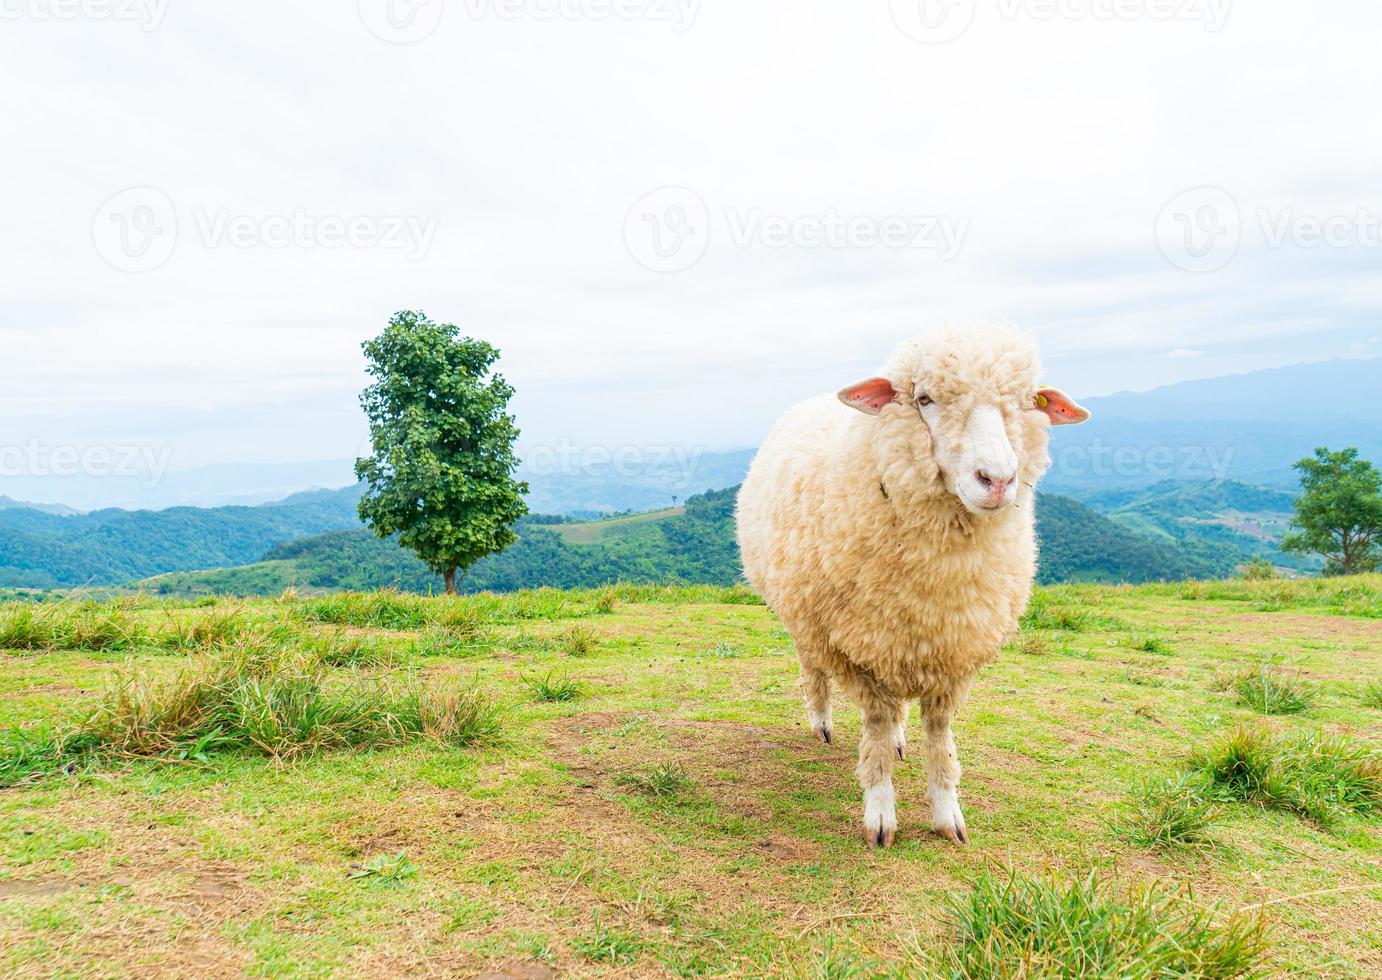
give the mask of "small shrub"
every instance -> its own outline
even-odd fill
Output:
[[[418,866],[412,862],[403,850],[393,855],[378,855],[366,863],[353,865],[351,872],[347,877],[352,880],[368,880],[377,884],[393,885],[415,876],[419,870]]]
[[[968,978],[1093,977],[1176,977],[1231,978],[1259,975],[1268,946],[1266,927],[1262,917],[1223,913],[1218,907],[1200,907],[1189,892],[1180,895],[1149,885],[1118,889],[1090,874],[1085,878],[1032,877],[1010,872],[1005,876],[984,872],[968,895],[953,899],[949,910],[956,936],[934,964],[941,975]]]
[[[160,631],[159,639],[162,645],[177,650],[202,650],[232,642],[248,630],[249,624],[243,613],[238,610],[230,610],[198,618],[179,621],[170,615],[168,624]]]
[[[1037,631],[1024,629],[1020,633],[1016,646],[1019,651],[1027,656],[1041,657],[1049,655],[1051,651],[1050,643],[1045,635]]]
[[[567,703],[579,700],[583,693],[580,684],[568,676],[556,677],[550,673],[545,677],[537,680],[525,679],[524,683],[533,691],[538,701],[552,703]]]
[[[1279,578],[1276,568],[1270,560],[1262,556],[1256,556],[1239,567],[1239,578],[1246,581],[1265,581]]]
[[[619,785],[625,786],[642,795],[656,799],[669,799],[680,795],[693,786],[693,780],[679,766],[659,765],[640,773],[627,773],[616,779]]]
[[[1382,756],[1342,736],[1315,734],[1278,738],[1265,731],[1241,727],[1192,755],[1192,766],[1210,779],[1209,795],[1224,802],[1245,802],[1296,813],[1326,825],[1347,812],[1370,812],[1382,806]]]
[[[1185,846],[1200,846],[1211,843],[1205,831],[1222,814],[1222,809],[1205,798],[1203,785],[1189,776],[1183,774],[1154,782],[1147,782],[1138,787],[1125,807],[1125,812],[1114,824],[1115,832],[1137,846],[1148,848],[1171,848]]]
[[[1161,655],[1169,655],[1174,652],[1171,646],[1159,637],[1150,636],[1135,636],[1130,639],[1129,645],[1133,650]]]
[[[1289,673],[1278,668],[1274,661],[1264,660],[1259,664],[1234,676],[1232,686],[1239,703],[1265,714],[1291,714],[1303,712],[1310,707],[1319,694],[1318,689],[1304,683],[1301,679],[1299,671]]]
[[[717,643],[712,647],[704,651],[704,655],[712,658],[721,659],[736,659],[744,656],[744,652],[742,648],[735,644],[723,641]]]
[[[378,637],[363,633],[350,633],[339,630],[306,638],[302,642],[302,647],[311,653],[317,662],[325,666],[355,668],[370,668],[395,665],[401,658],[392,645]]]
[[[575,624],[562,633],[559,639],[560,649],[570,656],[579,657],[588,655],[597,649],[597,642],[595,634],[589,627]]]
[[[608,587],[601,591],[596,598],[595,605],[596,612],[600,614],[609,614],[614,612],[618,605],[619,599],[617,591],[613,587]]]

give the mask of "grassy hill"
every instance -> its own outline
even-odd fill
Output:
[[[1280,566],[1303,571],[1318,571],[1322,563],[1315,557],[1284,554],[1277,546],[1288,530],[1294,511],[1295,493],[1225,480],[1206,481],[1164,481],[1144,489],[1104,491],[1087,496],[1083,501],[1118,524],[1138,534],[1178,546],[1182,550],[1202,555],[1207,549],[1240,564],[1261,556]]]
[[[1382,578],[1041,589],[1022,635],[981,675],[956,723],[970,846],[951,845],[930,834],[924,770],[916,752],[897,768],[900,834],[892,851],[868,852],[858,831],[862,805],[853,773],[859,712],[840,702],[835,745],[815,743],[802,723],[790,638],[744,590],[645,587],[437,599],[375,594],[278,601],[0,607],[0,913],[0,969],[6,976],[167,975],[302,977],[499,973],[511,976],[1006,976],[1083,961],[1083,975],[1274,975],[1368,977],[1382,972],[1382,830],[1376,805],[1326,807],[1332,774],[1317,797],[1293,796],[1299,779],[1382,749]],[[1206,769],[1232,741],[1241,766],[1274,774],[1272,801],[1245,803]],[[1252,682],[1275,657],[1268,674],[1292,692],[1314,692],[1295,714],[1265,714],[1254,706]],[[1263,753],[1323,733],[1332,754]],[[1162,845],[1146,839],[1170,814],[1185,823]]]
[[[676,582],[731,585],[741,578],[732,511],[737,487],[692,498],[682,507],[592,521],[548,524],[540,517],[521,522],[518,541],[504,552],[478,562],[460,585],[464,591],[506,591],[543,585],[590,588],[619,582]],[[391,540],[380,540],[364,529],[318,535],[273,548],[261,562],[234,568],[165,574],[136,584],[139,588],[169,595],[274,595],[289,587],[316,590],[395,588],[424,593],[438,591],[439,579],[411,554]],[[1216,577],[1231,574],[1243,557],[1233,549],[1203,545],[1187,548],[1172,539],[1158,540],[1142,536],[1068,498],[1042,495],[1038,507],[1038,532],[1042,543],[1041,582],[1081,581],[1136,582]]]

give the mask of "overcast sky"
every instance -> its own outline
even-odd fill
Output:
[[[800,0],[322,0],[302,3],[262,0],[0,0],[0,65],[4,106],[0,444],[49,447],[146,446],[170,454],[171,465],[352,458],[365,432],[355,399],[365,381],[359,346],[401,308],[420,308],[500,347],[526,444],[753,446],[785,405],[871,373],[894,343],[923,323],[946,318],[1011,318],[1042,338],[1050,381],[1084,396],[1308,360],[1382,355],[1377,312],[1382,296],[1382,129],[1377,126],[1382,8],[1369,0],[1306,5],[1286,0]]]

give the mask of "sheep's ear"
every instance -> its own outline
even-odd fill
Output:
[[[890,381],[880,377],[875,377],[850,385],[838,392],[838,398],[843,404],[870,415],[877,415],[883,407],[894,400],[896,393]]]
[[[1053,425],[1076,424],[1087,421],[1091,416],[1090,412],[1060,390],[1052,388],[1039,388],[1036,397],[1036,408],[1047,415]]]

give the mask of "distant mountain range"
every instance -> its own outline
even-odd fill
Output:
[[[1128,393],[1085,400],[1095,417],[1089,424],[1056,430],[1052,442],[1053,467],[1043,482],[1044,489],[1084,497],[1112,488],[1144,488],[1166,480],[1194,481],[1226,479],[1284,489],[1298,486],[1292,464],[1320,446],[1358,448],[1364,457],[1382,462],[1382,417],[1375,395],[1382,372],[1382,359],[1332,361],[1177,384],[1142,393]]]
[[[1223,574],[1256,555],[1304,572],[1319,567],[1313,560],[1282,555],[1275,547],[1289,520],[1296,477],[1291,464],[1318,446],[1357,446],[1365,456],[1382,463],[1382,415],[1371,404],[1382,360],[1306,365],[1087,400],[1096,417],[1089,425],[1058,428],[1052,438],[1053,469],[1042,485],[1047,527],[1084,527],[1084,534],[1048,533],[1045,574],[1125,580]],[[48,589],[125,583],[175,572],[194,572],[290,561],[308,586],[326,582],[322,568],[334,564],[338,581],[355,581],[342,554],[370,569],[374,580],[418,583],[417,569],[388,556],[397,547],[372,541],[357,519],[358,487],[298,493],[261,505],[74,512],[70,505],[31,505],[0,496],[0,587]],[[569,550],[593,543],[570,539],[532,519],[524,542],[473,572],[472,583],[487,582],[496,587],[537,582],[536,568],[561,585],[616,574],[644,578],[655,573],[724,576],[730,559],[716,550],[725,540],[722,527],[704,521],[714,491],[739,484],[754,453],[740,452],[640,454],[632,461],[584,453],[585,466],[533,457],[522,475],[530,482],[529,506],[534,512],[587,518],[622,512],[668,511],[656,520],[625,522],[633,536],[626,544],[604,524],[592,531],[610,554]],[[337,464],[306,467],[216,467],[181,475],[160,492],[234,494],[307,475],[321,476]],[[667,510],[699,495],[698,510],[680,514]],[[693,523],[704,542],[682,532]],[[1107,561],[1088,542],[1103,541]]]
[[[1365,457],[1382,462],[1382,416],[1373,393],[1382,374],[1382,359],[1333,361],[1176,384],[1150,391],[1084,399],[1096,415],[1089,425],[1057,429],[1052,440],[1054,465],[1042,487],[1082,499],[1110,489],[1145,488],[1166,480],[1197,481],[1227,479],[1288,490],[1297,484],[1291,464],[1321,446],[1356,446]],[[753,449],[711,453],[684,446],[664,453],[638,449],[628,461],[614,453],[588,449],[567,460],[540,448],[529,448],[520,475],[530,483],[529,507],[540,513],[593,515],[664,508],[695,494],[740,483],[746,473]],[[0,491],[16,499],[60,500],[64,506],[43,505],[50,512],[113,505],[153,509],[175,506],[255,505],[280,499],[306,487],[344,487],[354,480],[351,459],[293,464],[226,464],[164,473],[154,482],[144,476],[39,478],[12,476],[0,477]]]
[[[35,588],[62,588],[94,584],[116,584],[171,570],[221,567],[256,561],[269,549],[300,537],[328,530],[360,527],[356,507],[360,490],[354,488],[298,494],[275,504],[255,507],[181,508],[132,511],[111,509],[76,515],[62,515],[26,507],[0,509],[0,586]]]

